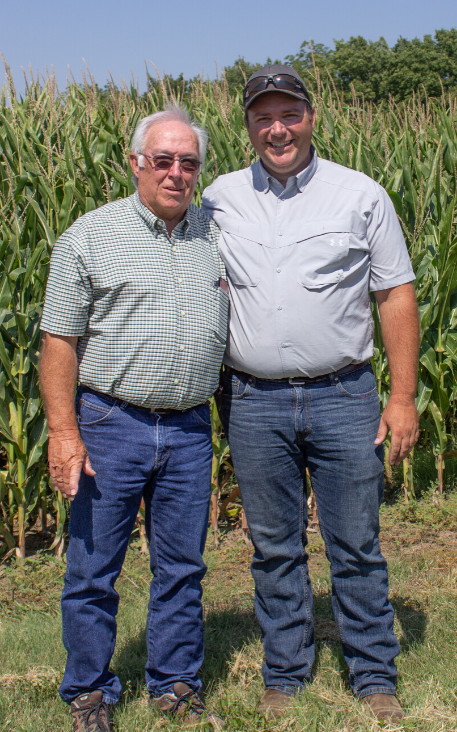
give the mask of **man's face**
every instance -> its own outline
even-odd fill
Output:
[[[166,221],[179,221],[184,215],[192,199],[198,178],[199,171],[189,172],[182,170],[178,160],[174,160],[172,167],[168,170],[160,170],[155,167],[153,161],[148,158],[144,158],[144,168],[139,168],[137,156],[132,152],[129,157],[131,167],[138,180],[138,191],[141,201],[160,218]],[[145,155],[152,156],[160,154],[166,154],[175,157],[190,157],[199,160],[198,141],[196,135],[187,125],[177,121],[171,121],[153,125],[149,130],[146,136],[143,151]]]
[[[289,176],[298,174],[309,163],[311,139],[315,120],[315,111],[310,117],[303,101],[281,92],[270,92],[262,95],[252,103],[247,113],[249,137],[253,146],[267,169],[282,182],[286,181]]]

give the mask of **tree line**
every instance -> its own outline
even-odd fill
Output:
[[[335,40],[333,49],[311,40],[302,43],[298,52],[274,61],[268,58],[261,63],[251,63],[240,57],[230,66],[224,68],[223,75],[231,89],[242,87],[250,74],[267,63],[285,63],[294,67],[312,90],[316,90],[320,83],[326,84],[330,81],[342,101],[351,103],[355,98],[379,104],[390,99],[400,102],[409,98],[417,92],[423,96],[439,97],[444,93],[455,93],[457,89],[457,28],[436,30],[435,34],[409,40],[400,37],[391,48],[383,37],[376,41],[369,41],[361,36],[351,36],[348,41]],[[171,91],[179,93],[180,97],[185,99],[190,92],[193,79],[186,79],[181,73],[177,78],[167,75],[164,80]],[[148,72],[148,91],[156,89],[160,81]]]

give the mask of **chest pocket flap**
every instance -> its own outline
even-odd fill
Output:
[[[258,224],[227,217],[217,221],[221,231],[219,243],[220,251],[232,284],[242,286],[256,286],[260,280],[260,255],[263,242],[267,241],[268,231]]]
[[[364,228],[348,220],[336,220],[323,222],[313,222],[306,226],[306,235],[297,233],[297,256],[298,280],[300,284],[308,289],[318,289],[337,284],[344,280],[348,271],[350,271],[352,258],[350,250],[368,251]],[[360,254],[354,252],[356,259],[360,259]]]

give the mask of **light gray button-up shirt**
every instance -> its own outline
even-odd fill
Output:
[[[387,193],[379,184],[363,174],[319,158],[313,148],[313,157],[308,167],[297,176],[290,177],[285,188],[267,173],[260,161],[245,169],[221,176],[204,193],[201,207],[215,219],[221,230],[219,246],[228,273],[231,304],[230,329],[225,358],[226,364],[259,377],[273,379],[306,375],[312,377],[335,371],[349,364],[362,362],[373,356],[373,325],[369,292],[391,288],[412,281],[414,275],[396,213]]]

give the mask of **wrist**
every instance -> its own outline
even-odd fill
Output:
[[[66,435],[70,436],[79,435],[79,429],[76,423],[62,426],[63,425],[52,425],[48,423],[48,433],[51,438],[57,436],[61,437]]]
[[[389,400],[406,406],[415,405],[416,392],[399,392],[393,391],[390,395]]]

